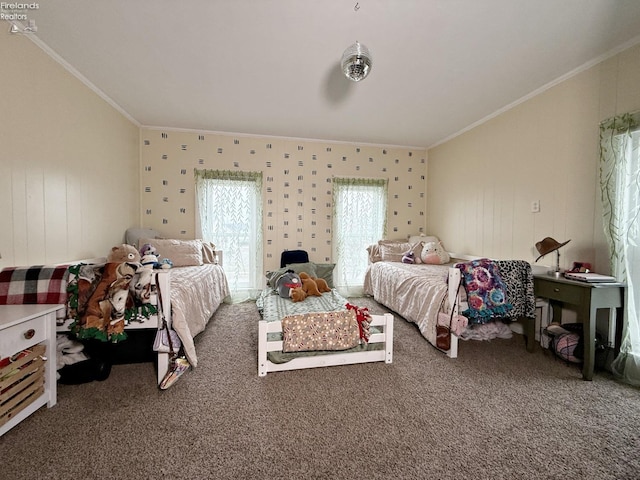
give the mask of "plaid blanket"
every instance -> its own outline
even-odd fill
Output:
[[[29,267],[8,267],[0,271],[0,304],[65,304],[67,299],[68,266],[31,266]]]

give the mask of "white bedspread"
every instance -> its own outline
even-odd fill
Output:
[[[205,264],[201,266],[181,267],[170,269],[170,278],[172,317],[172,326],[181,339],[187,359],[193,367],[197,367],[197,357],[193,338],[203,331],[213,314],[229,293],[229,289],[227,279],[221,266],[212,264]]]
[[[441,303],[448,291],[447,282],[449,265],[406,264],[395,262],[377,262],[369,265],[366,272],[364,286],[364,292],[411,322],[416,324],[424,337],[435,346],[436,340],[436,328],[437,316]]]

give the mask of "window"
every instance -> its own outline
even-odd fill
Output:
[[[230,287],[233,301],[241,301],[255,297],[261,287],[262,275],[262,174],[258,172],[246,172],[203,170],[196,170],[196,196],[198,229],[204,241],[209,241],[215,244],[217,249],[223,251],[223,265]]]
[[[334,285],[346,296],[362,294],[362,287],[364,283],[364,276],[368,262],[367,246],[376,242],[385,236],[386,229],[387,207],[387,179],[333,178],[333,257],[336,263],[336,268],[334,272]]]

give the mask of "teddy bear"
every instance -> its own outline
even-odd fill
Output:
[[[107,262],[114,263],[121,263],[125,262],[134,263],[140,263],[141,259],[140,253],[131,245],[125,244],[121,244],[112,248],[107,257]]]
[[[167,259],[160,260],[159,256],[156,249],[153,245],[146,243],[148,244],[144,244],[140,250],[141,260],[143,267],[153,269],[167,269],[172,267],[171,261]]]
[[[323,292],[330,292],[331,290],[328,286],[327,282],[323,278],[311,277],[305,272],[301,272],[299,276],[302,282],[302,287],[306,294],[312,296],[321,296]]]
[[[291,298],[291,294],[292,290],[302,287],[301,278],[292,270],[287,270],[284,274],[279,277],[276,282],[276,289],[279,295],[283,298]]]

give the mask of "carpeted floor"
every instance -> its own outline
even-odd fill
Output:
[[[185,374],[171,389],[161,392],[155,386],[153,364],[115,365],[108,380],[73,386],[59,385],[58,406],[42,409],[0,438],[0,477],[4,479],[236,479],[271,478],[338,479],[378,478],[383,479],[640,479],[640,390],[614,382],[607,373],[597,373],[591,383],[583,381],[578,367],[565,364],[547,352],[526,353],[523,337],[487,342],[461,342],[459,359],[450,360],[430,346],[413,325],[396,316],[393,364],[376,363],[275,373],[259,379],[256,362],[258,314],[254,304],[222,305],[196,343],[201,366]],[[369,306],[374,314],[386,311],[370,299],[351,299],[360,306]]]

